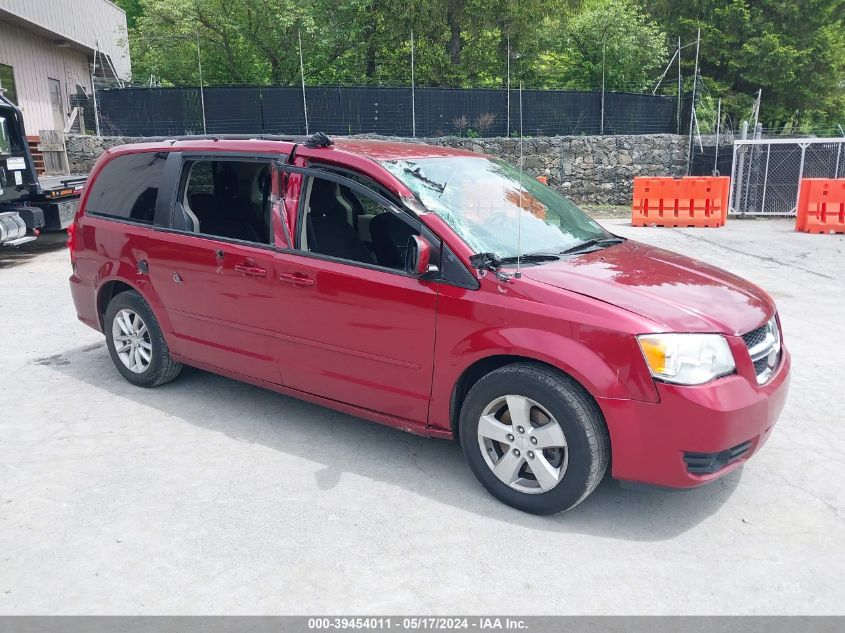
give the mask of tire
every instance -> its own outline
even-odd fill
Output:
[[[492,495],[507,505],[532,514],[548,515],[572,509],[592,493],[606,472],[610,458],[610,443],[603,417],[596,403],[576,381],[551,369],[528,363],[519,363],[500,368],[484,376],[471,388],[461,407],[459,432],[463,451],[475,476]],[[528,428],[515,422],[529,418]],[[563,436],[551,425],[557,423]],[[505,432],[503,442],[492,438],[499,438]]]
[[[132,384],[143,387],[155,387],[171,381],[177,377],[182,368],[182,364],[172,360],[160,327],[152,311],[142,297],[136,291],[125,291],[115,296],[109,303],[104,316],[103,327],[110,356],[121,375]],[[140,319],[140,325],[145,327],[136,332],[127,325],[126,317],[133,326],[139,324],[131,315]],[[133,365],[134,369],[126,363],[134,363],[139,357],[142,361]],[[134,356],[135,349],[139,349],[142,356]]]

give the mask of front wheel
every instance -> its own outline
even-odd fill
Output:
[[[489,492],[508,505],[533,514],[547,515],[570,509],[585,499],[596,487],[607,469],[610,453],[609,441],[602,415],[595,402],[578,383],[568,377],[541,366],[521,363],[503,367],[486,375],[472,387],[462,406],[460,420],[460,438],[465,455],[474,474]]]
[[[169,351],[160,327],[151,310],[142,297],[136,291],[125,291],[114,297],[108,305],[104,318],[104,330],[110,355],[116,367],[126,380],[138,386],[147,387],[157,386],[172,381],[180,372],[183,365],[171,359]]]

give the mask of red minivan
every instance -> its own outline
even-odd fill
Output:
[[[703,262],[612,235],[555,191],[496,158],[443,147],[367,140],[332,140],[320,133],[307,137],[215,138],[174,139],[117,147],[105,152],[93,169],[69,238],[72,295],[80,320],[103,333],[116,368],[130,383],[147,388],[174,380],[184,363],[421,435],[459,439],[474,475],[498,500],[530,513],[549,514],[571,508],[591,494],[609,467],[615,479],[683,489],[707,483],[739,467],[767,440],[786,398],[790,364],[773,300],[758,287]]]

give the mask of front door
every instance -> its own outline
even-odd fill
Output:
[[[346,178],[305,176],[295,248],[276,254],[276,268],[280,286],[281,305],[291,308],[277,311],[284,384],[295,389],[422,424],[426,423],[432,376],[437,296],[437,283],[406,275],[401,259],[409,235],[420,232],[422,226],[376,193]]]
[[[264,161],[191,157],[184,157],[176,208],[177,225],[149,247],[149,276],[168,313],[173,333],[174,352],[190,360],[265,381],[280,383],[275,318],[278,306],[278,285],[275,272],[275,253],[270,161]]]
[[[58,80],[52,79],[48,79],[49,90],[54,129],[59,130],[64,130],[65,124],[64,102],[61,88],[61,84]]]

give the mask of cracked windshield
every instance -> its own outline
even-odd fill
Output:
[[[437,214],[476,252],[491,252],[505,260],[516,257],[518,249],[523,255],[549,254],[556,255],[586,242],[612,237],[568,200],[505,162],[481,157],[458,156],[383,162],[384,166],[415,193],[428,210]],[[521,245],[516,244],[521,230]]]

